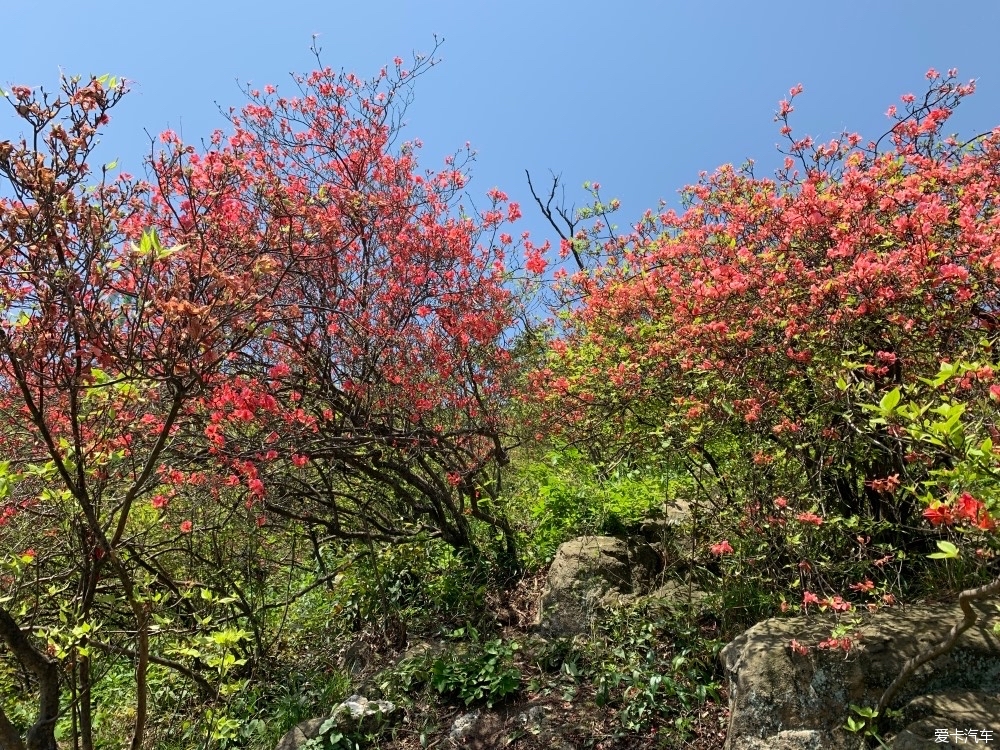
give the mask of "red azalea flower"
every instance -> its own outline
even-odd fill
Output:
[[[724,540],[711,546],[710,549],[711,554],[718,556],[733,553],[734,551],[728,540]]]
[[[954,521],[951,509],[946,505],[940,502],[935,502],[922,513],[923,517],[927,519],[932,526],[951,525]]]
[[[963,492],[956,501],[954,508],[956,520],[966,520],[975,525],[983,508],[983,504],[977,500],[969,492]]]

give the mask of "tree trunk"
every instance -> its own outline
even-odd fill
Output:
[[[92,698],[91,661],[89,656],[81,656],[79,661],[80,679],[80,701],[79,705],[80,713],[80,736],[82,750],[94,750],[93,737]]]
[[[136,668],[136,714],[132,739],[130,745],[130,750],[142,750],[147,717],[148,703],[147,674],[149,661],[148,624],[149,616],[144,604],[137,602],[135,606],[138,623],[137,663]]]
[[[6,643],[11,652],[26,670],[34,676],[38,683],[38,710],[35,723],[28,731],[25,743],[10,743],[15,750],[22,747],[26,750],[57,750],[54,734],[56,722],[58,718],[60,698],[59,687],[59,672],[57,663],[35,648],[6,610],[0,606],[0,636]],[[13,734],[13,728],[5,715],[0,720],[0,738],[4,737],[7,731]]]
[[[0,746],[6,750],[25,750],[25,747],[16,729],[11,723],[1,707],[0,708]]]

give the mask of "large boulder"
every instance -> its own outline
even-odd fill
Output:
[[[302,722],[290,730],[281,738],[275,750],[299,750],[309,741],[334,732],[339,732],[347,735],[369,733],[399,718],[400,711],[396,705],[389,701],[371,701],[362,696],[355,694],[336,705],[328,718],[315,718]]]
[[[866,745],[859,736],[843,729],[848,717],[857,718],[850,709],[851,704],[874,706],[909,658],[944,639],[952,625],[962,619],[961,610],[954,605],[929,605],[879,611],[860,627],[861,638],[850,652],[812,649],[806,655],[795,654],[790,645],[793,638],[803,644],[815,644],[828,638],[835,621],[827,616],[770,619],[755,625],[724,648],[720,657],[730,685],[730,723],[726,750],[762,750],[767,747],[788,750],[859,750]],[[920,668],[896,698],[894,708],[903,708],[908,725],[899,735],[898,748],[924,747],[917,740],[935,741],[927,720],[948,714],[947,693],[957,691],[977,691],[980,727],[951,726],[960,717],[952,716],[949,725],[940,728],[1000,730],[1000,715],[985,716],[1000,705],[994,698],[1000,694],[1000,640],[991,631],[997,615],[994,605],[978,604],[979,622],[961,637],[953,650]]]
[[[643,541],[601,536],[585,536],[563,543],[557,551],[549,571],[546,585],[541,596],[536,624],[541,632],[550,636],[561,637],[588,633],[600,610],[629,596],[646,594],[654,588],[661,565],[661,558],[651,546]]]
[[[978,691],[949,691],[916,697],[903,709],[907,727],[893,738],[891,744],[892,750],[924,750],[935,748],[965,746],[969,744],[991,744],[1000,741],[1000,698]]]
[[[686,570],[690,564],[692,555],[693,511],[692,504],[682,498],[663,505],[655,512],[641,522],[639,532],[642,538],[653,547],[663,560],[666,566],[681,571]]]

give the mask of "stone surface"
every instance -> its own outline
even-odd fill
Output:
[[[498,705],[460,714],[454,719],[443,747],[467,750],[495,750],[509,747],[527,750],[574,750],[587,746],[580,739],[588,736],[586,727],[580,726],[579,715],[572,705],[553,700],[548,702],[535,702]]]
[[[665,504],[652,516],[643,520],[640,527],[640,532],[648,543],[660,543],[677,534],[679,529],[691,521],[691,504],[687,501],[680,498],[671,503]]]
[[[662,561],[650,545],[642,541],[626,541],[615,537],[589,536],[568,541],[559,547],[549,571],[546,585],[541,596],[538,617],[536,624],[544,634],[557,637],[588,633],[601,609],[627,596],[648,593],[655,585]]]
[[[370,701],[362,696],[356,694],[351,696],[336,706],[331,714],[331,718],[335,723],[337,729],[345,733],[350,732],[370,732],[386,722],[397,712],[397,706],[391,702],[382,700]]]
[[[400,711],[391,701],[370,701],[365,697],[355,694],[335,706],[330,716],[311,719],[299,724],[284,735],[274,750],[299,750],[307,741],[329,732],[332,727],[345,734],[371,732],[399,717]]]
[[[764,739],[754,737],[746,738],[741,747],[745,750],[824,750],[828,747],[826,733],[814,730],[793,730],[779,732]],[[864,747],[863,743],[858,747]]]
[[[447,650],[448,644],[440,640],[433,640],[410,636],[408,639],[408,645],[405,651],[400,655],[396,661],[397,665],[404,662],[419,660],[431,660]]]
[[[317,737],[321,726],[327,719],[322,717],[307,720],[297,725],[287,732],[279,741],[275,750],[297,750],[306,742]]]
[[[460,743],[475,731],[480,718],[481,713],[480,709],[460,715],[453,723],[448,737],[455,743]]]
[[[697,586],[676,580],[669,579],[648,594],[648,599],[658,604],[673,608],[678,606],[693,607],[697,610],[703,610],[710,601],[709,595]]]
[[[908,724],[888,745],[895,750],[919,750],[932,747],[952,747],[1000,743],[1000,697],[977,691],[949,691],[920,696],[909,702],[904,709],[904,717]],[[936,739],[942,729],[947,733],[948,742],[941,742]]]
[[[525,729],[535,729],[539,730],[543,727],[546,717],[546,707],[542,705],[535,705],[518,715],[518,721]]]
[[[882,610],[862,626],[859,645],[849,653],[814,650],[805,655],[794,654],[789,646],[793,638],[804,644],[815,644],[829,637],[834,620],[828,616],[771,619],[758,624],[730,643],[719,655],[730,684],[730,722],[726,750],[756,750],[763,747],[781,747],[792,750],[822,747],[831,750],[854,750],[865,746],[859,737],[842,728],[850,714],[850,704],[874,705],[908,658],[943,639],[951,626],[962,618],[958,606],[936,605]],[[896,699],[896,706],[905,705],[919,696],[975,689],[993,696],[1000,694],[1000,641],[991,631],[997,614],[992,604],[980,604],[980,621],[963,635],[953,651],[920,668]],[[920,702],[915,702],[911,721],[919,719]]]

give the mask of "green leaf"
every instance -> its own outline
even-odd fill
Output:
[[[900,400],[901,396],[899,388],[895,388],[883,396],[879,403],[880,410],[885,413],[890,412],[897,406]]]
[[[878,711],[870,707],[864,707],[853,704],[849,705],[853,712],[861,716],[868,718],[874,718],[878,716]]]
[[[937,541],[937,546],[940,552],[928,555],[929,558],[934,559],[949,559],[958,558],[960,554],[959,549],[951,542],[944,540]]]

